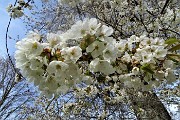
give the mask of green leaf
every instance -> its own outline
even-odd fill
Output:
[[[180,44],[179,44],[175,46],[174,46],[167,51],[175,51],[180,49]]]
[[[89,70],[86,70],[85,75],[90,75],[91,74]]]
[[[178,54],[167,54],[167,58],[173,61],[174,62],[178,63],[179,65],[180,63],[180,55]]]
[[[140,70],[141,69],[152,74],[154,74],[153,70],[151,69],[150,64],[146,64],[142,66],[141,66]]]
[[[166,44],[171,45],[177,42],[179,42],[179,40],[175,38],[170,38],[166,40],[165,43]]]

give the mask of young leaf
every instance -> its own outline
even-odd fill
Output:
[[[167,51],[175,51],[180,49],[180,44],[179,44],[175,46],[174,46]]]
[[[152,74],[154,73],[150,66],[150,64],[146,64],[142,66],[141,65],[141,69]]]
[[[175,38],[170,38],[166,40],[165,43],[166,44],[171,45],[177,42],[179,42],[179,40]]]
[[[179,64],[180,64],[180,55],[178,54],[167,54],[167,58]]]

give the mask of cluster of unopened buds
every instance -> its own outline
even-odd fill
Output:
[[[79,21],[74,24],[71,29],[66,32],[62,34],[58,34],[50,33],[47,34],[46,42],[41,42],[44,41],[41,36],[37,31],[33,32],[30,32],[28,36],[16,44],[17,50],[15,54],[16,63],[16,67],[20,69],[22,73],[29,81],[33,81],[35,85],[37,85],[40,91],[48,97],[50,98],[54,95],[59,95],[65,93],[69,90],[78,85],[84,83],[87,85],[93,84],[96,79],[97,74],[103,75],[106,81],[113,80],[115,84],[117,82],[122,82],[125,86],[145,90],[150,90],[155,87],[159,86],[161,83],[166,82],[170,83],[176,80],[176,76],[174,75],[175,65],[172,60],[169,60],[167,56],[172,53],[168,49],[168,45],[163,39],[157,38],[150,38],[143,35],[139,37],[134,35],[127,39],[115,39],[111,36],[113,33],[113,28],[102,24],[98,22],[94,17],[90,19],[84,19],[84,21]],[[76,44],[72,45],[69,41],[72,40],[76,41]]]

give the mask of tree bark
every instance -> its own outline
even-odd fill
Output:
[[[147,92],[141,92],[135,91],[131,89],[132,90],[127,90],[127,92],[129,96],[129,98],[132,104],[132,108],[134,111],[138,120],[145,120],[143,119],[150,120],[171,120],[171,117],[165,106],[163,104],[155,93]],[[139,95],[139,93],[141,94],[143,95]]]

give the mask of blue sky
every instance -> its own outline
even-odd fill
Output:
[[[6,56],[5,40],[5,36],[8,23],[10,18],[6,10],[6,7],[10,4],[14,4],[15,0],[1,0],[0,3],[0,56]],[[17,39],[18,41],[18,35],[20,40],[21,39],[25,36],[25,26],[22,21],[23,20],[17,19],[12,19],[11,24],[9,30],[9,34],[7,34],[13,38],[14,39],[8,39],[8,44],[9,52],[12,56],[13,55],[15,50],[15,44]]]

